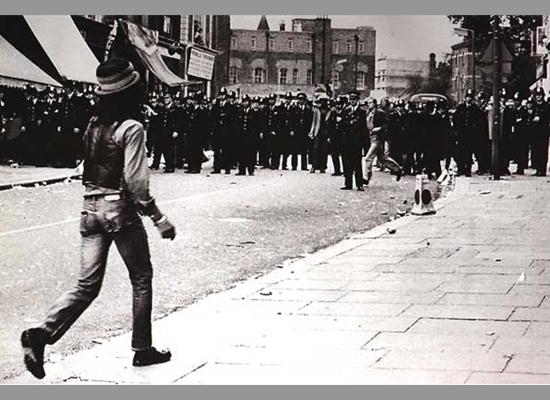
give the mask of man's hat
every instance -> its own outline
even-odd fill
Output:
[[[339,98],[338,96],[337,102],[338,104],[342,104],[344,105],[348,103],[348,98],[344,96],[340,96]]]
[[[535,95],[543,95],[544,97],[545,92],[544,94],[544,89],[541,87],[537,87],[534,92]]]
[[[307,95],[305,93],[301,92],[297,94],[296,98],[298,99],[302,99],[307,100]]]
[[[219,93],[220,96],[226,96],[228,93],[226,88],[225,87],[221,87],[223,88],[220,88]]]
[[[404,107],[405,105],[405,104],[404,100],[400,99],[399,99],[395,102],[395,106],[398,107]]]
[[[466,94],[465,92],[465,97],[469,97],[473,98],[474,97],[474,93],[472,89],[467,89]],[[480,92],[479,94],[481,97],[482,93],[482,92]]]
[[[275,100],[277,99],[277,95],[275,93],[271,93],[268,98],[270,100]]]
[[[231,91],[229,95],[230,98],[232,99],[236,99],[237,95],[236,97],[236,93],[235,91]]]
[[[357,91],[351,91],[349,94],[349,98],[352,99],[359,99],[360,95],[361,94]]]
[[[107,60],[99,65],[96,70],[96,74],[99,85],[95,90],[96,95],[108,95],[120,92],[129,88],[138,82],[140,78],[140,74],[134,70],[134,67],[132,63],[122,58],[115,57]]]
[[[249,101],[250,103],[251,99],[250,96],[247,94],[243,95],[243,96],[241,100],[242,102],[247,101]]]
[[[285,97],[287,100],[291,100],[293,99],[293,95],[292,92],[287,92],[285,96]]]
[[[437,103],[437,108],[440,109],[446,109],[447,107],[447,102],[443,99],[439,99]]]

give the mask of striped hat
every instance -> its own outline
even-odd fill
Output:
[[[137,83],[140,78],[140,74],[134,70],[133,64],[126,59],[114,57],[103,62],[97,67],[96,74],[99,85],[95,90],[96,95],[108,95],[120,92],[127,89]]]

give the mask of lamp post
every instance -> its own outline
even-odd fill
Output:
[[[502,134],[500,94],[500,90],[502,73],[502,49],[500,35],[500,15],[494,15],[491,19],[492,30],[494,42],[493,51],[493,87],[492,128],[492,164],[493,180],[500,180],[501,168],[501,156],[500,151]]]
[[[357,88],[357,76],[358,70],[357,72],[358,62],[358,51],[359,37],[356,33],[354,36],[355,46],[354,66],[354,89],[356,92]]]

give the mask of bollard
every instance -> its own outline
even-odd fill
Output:
[[[435,209],[432,202],[433,198],[432,194],[428,187],[428,176],[424,174],[416,175],[416,187],[414,197],[414,204],[411,213],[415,215],[426,215],[435,214]]]

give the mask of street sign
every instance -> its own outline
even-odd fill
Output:
[[[481,63],[489,64],[493,64],[493,52],[495,44],[494,43],[494,39],[492,39],[483,54],[481,59]],[[513,61],[513,56],[505,45],[505,44],[501,42],[502,62],[504,63]]]
[[[454,28],[454,33],[459,36],[463,37],[467,37],[469,36],[471,31],[470,29],[460,28]]]
[[[215,55],[200,50],[196,48],[192,48],[190,53],[189,64],[187,73],[192,76],[208,80],[211,80],[214,66]]]

